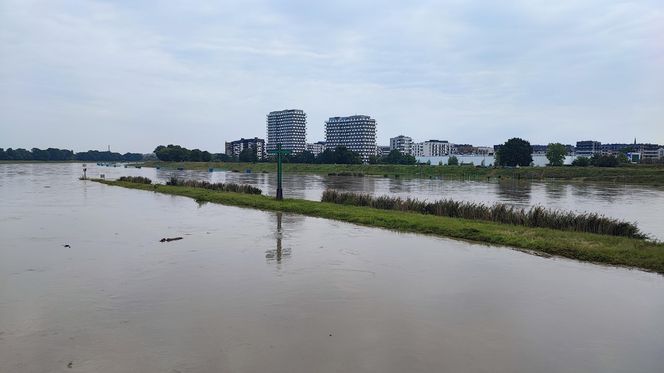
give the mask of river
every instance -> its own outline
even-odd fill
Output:
[[[320,200],[322,192],[327,188],[378,195],[395,195],[430,200],[449,198],[461,201],[483,202],[489,204],[500,202],[522,207],[541,205],[553,209],[570,210],[578,212],[595,212],[608,216],[637,223],[640,229],[654,238],[664,241],[664,187],[655,187],[614,183],[573,183],[558,181],[496,181],[490,182],[473,180],[400,178],[335,176],[304,174],[286,174],[284,176],[284,193],[286,197]],[[207,180],[213,182],[230,182],[251,184],[261,188],[265,194],[274,195],[276,188],[276,173],[256,173],[208,172],[185,170],[181,171],[149,168],[100,167],[88,164],[90,176],[97,177],[103,173],[109,178],[116,178],[123,175],[145,176],[162,183],[174,176],[190,179]],[[81,165],[72,165],[73,172],[80,172]]]
[[[107,186],[79,179],[81,164],[0,164],[0,372],[426,372],[443,371],[492,372],[657,372],[664,366],[664,278],[656,274],[554,258],[545,258],[506,248],[357,226],[328,220],[209,204],[199,204],[191,199]],[[370,183],[380,191],[406,190],[401,181],[353,178],[352,183]],[[537,193],[575,195],[567,186],[534,186],[529,186],[530,201]],[[322,186],[338,186],[352,179],[306,176]],[[106,169],[107,175],[138,173],[167,175],[160,170]],[[214,179],[268,178],[272,175],[211,174]],[[160,238],[180,236],[184,239],[162,244]],[[304,187],[300,192],[312,198],[316,193]],[[498,186],[472,186],[489,190]]]

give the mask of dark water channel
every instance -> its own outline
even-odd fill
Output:
[[[321,219],[198,203],[189,199],[78,181],[80,165],[0,165],[0,372],[518,372],[659,372],[664,364],[664,276],[555,258],[544,258],[505,248],[362,227]],[[407,186],[396,187],[398,182],[375,180],[375,191],[406,191]],[[318,190],[340,181],[310,176]],[[314,199],[313,188],[302,186],[297,193]],[[183,236],[181,241],[159,243],[161,237]],[[544,185],[542,198],[550,198],[552,187]],[[229,178],[267,177],[262,175],[225,175]],[[530,186],[531,201],[538,194],[539,186]],[[577,198],[565,185],[560,193]]]

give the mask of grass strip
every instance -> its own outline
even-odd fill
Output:
[[[287,163],[283,164],[285,173],[298,173],[375,176],[388,177],[437,178],[484,181],[491,180],[555,180],[579,182],[591,182],[646,185],[651,186],[664,186],[664,165],[627,165],[613,168],[599,167],[574,167],[570,166],[556,167],[539,167],[499,168],[464,166],[370,164],[355,164],[351,165],[335,164],[308,164]],[[152,161],[140,164],[147,167],[158,167],[166,169],[181,169],[206,171],[210,169],[241,172],[248,170],[255,173],[268,172],[276,172],[276,164],[265,162],[252,163],[232,162],[168,162]]]
[[[421,233],[514,247],[584,261],[637,268],[664,274],[664,243],[646,240],[579,232],[573,232],[542,228],[536,228],[489,222],[446,217],[407,212],[386,210],[296,199],[286,199],[280,202],[269,196],[216,191],[198,188],[175,186],[142,184],[127,182],[92,179],[103,184],[187,197],[200,201],[271,211],[279,211],[336,220],[367,226],[383,228],[405,232]]]

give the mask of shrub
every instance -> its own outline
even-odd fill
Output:
[[[151,184],[152,182],[150,178],[139,176],[123,176],[118,179],[118,181],[135,183],[146,184]]]
[[[339,192],[335,190],[325,190],[320,201],[341,204],[370,207],[379,209],[403,211],[465,219],[490,221],[507,224],[575,231],[636,238],[646,238],[634,224],[611,218],[595,213],[584,213],[580,214],[569,211],[550,210],[540,206],[534,206],[527,210],[499,203],[489,206],[482,203],[470,202],[462,202],[445,199],[432,202],[421,201],[416,199],[384,196],[374,197],[368,194],[363,194],[347,192]]]
[[[590,159],[586,157],[578,157],[572,161],[572,166],[582,167],[586,167],[590,165]]]

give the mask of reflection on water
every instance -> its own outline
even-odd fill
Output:
[[[664,312],[664,278],[658,275],[561,259],[547,259],[504,248],[363,227],[328,220],[209,204],[198,204],[192,199],[113,187],[78,180],[79,165],[0,165],[0,371],[5,372],[508,372],[657,372],[664,364],[664,330],[660,317]],[[394,184],[432,195],[445,189],[434,183],[404,180],[395,183],[380,179],[354,182],[384,192]],[[531,184],[531,201],[549,197],[544,186]],[[269,182],[269,175],[242,176],[258,183]],[[321,186],[325,178],[312,176],[304,184]],[[463,183],[474,193],[493,189]],[[180,236],[184,239],[162,244],[159,238]]]
[[[507,180],[496,183],[496,194],[500,202],[522,206],[526,206],[530,204],[531,198],[532,183],[531,182],[515,180]]]
[[[282,222],[283,212],[275,212],[277,223],[275,234],[276,242],[276,249],[266,250],[265,256],[268,262],[276,261],[277,264],[281,264],[282,258],[287,258],[291,256],[291,248],[289,247],[283,249],[282,246],[283,233],[282,228]]]

